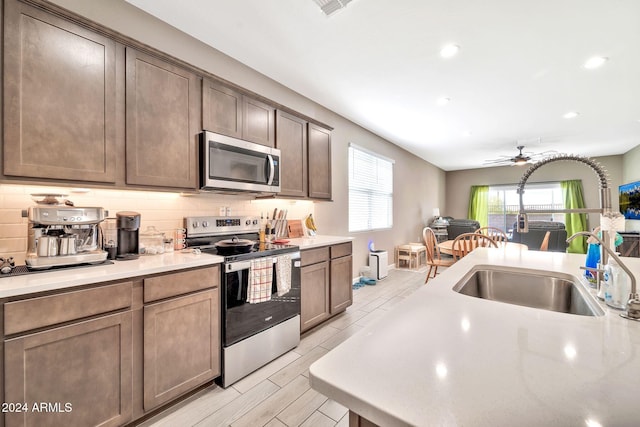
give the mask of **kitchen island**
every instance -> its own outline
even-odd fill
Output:
[[[451,289],[475,266],[490,265],[580,276],[584,255],[531,251],[509,251],[479,248],[445,271],[377,321],[337,347],[310,367],[310,383],[313,388],[350,409],[352,413],[380,426],[431,425],[498,426],[520,425],[624,426],[639,425],[637,409],[640,403],[640,323],[621,318],[618,311],[601,304],[604,314],[599,316],[573,315],[476,298],[458,293]],[[640,260],[623,258],[635,275],[640,277]]]

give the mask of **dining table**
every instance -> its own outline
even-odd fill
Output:
[[[528,246],[524,244],[520,243],[512,242],[505,242],[501,241],[497,243],[499,249],[501,248],[508,251],[517,250],[528,250]],[[441,253],[451,255],[453,255],[453,246],[454,240],[448,240],[438,243],[438,247]]]

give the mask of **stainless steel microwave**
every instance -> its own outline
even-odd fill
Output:
[[[200,185],[202,190],[225,191],[239,191],[265,193],[277,193],[281,191],[280,180],[280,150],[208,131],[201,132],[200,145],[201,152],[200,159],[201,164]]]

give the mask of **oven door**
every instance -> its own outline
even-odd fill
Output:
[[[291,290],[282,296],[277,296],[277,287],[276,268],[277,256],[267,257],[273,261],[273,280],[270,300],[252,304],[247,302],[250,261],[242,261],[224,264],[222,283],[223,287],[223,345],[227,347],[295,316],[300,314],[300,256],[299,252],[288,254],[292,257],[291,268]]]
[[[202,163],[201,180],[201,188],[207,190],[223,189],[255,192],[280,192],[280,150],[238,139],[206,131],[201,134],[201,159]]]

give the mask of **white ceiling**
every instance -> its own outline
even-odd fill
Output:
[[[484,160],[517,154],[516,145],[526,145],[525,151],[536,152],[548,150],[592,156],[622,154],[640,143],[640,0],[353,0],[347,7],[327,17],[312,0],[126,0],[140,8],[294,90],[443,169],[452,170],[482,167]],[[610,58],[603,67],[593,70],[583,68],[585,61],[596,54]],[[458,55],[449,59],[440,58],[439,50],[450,42],[462,47]],[[569,111],[581,112],[575,120],[562,118]],[[452,98],[449,104],[441,107],[435,102],[442,97]]]

